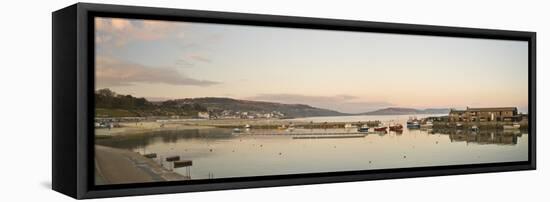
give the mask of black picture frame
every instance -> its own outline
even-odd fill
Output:
[[[451,27],[328,19],[220,12],[176,9],[82,3],[78,3],[52,13],[52,85],[53,89],[52,98],[53,119],[52,128],[52,189],[78,199],[104,197],[186,192],[311,184],[433,176],[528,170],[536,170],[536,32],[530,32]],[[482,164],[390,169],[378,170],[284,175],[208,180],[204,181],[143,183],[137,184],[103,185],[94,185],[93,117],[94,113],[94,43],[93,20],[95,16],[178,21],[205,22],[215,23],[317,29],[339,30],[436,36],[447,36],[473,38],[528,41],[529,71],[528,97],[529,133],[529,160],[522,162],[492,163]]]

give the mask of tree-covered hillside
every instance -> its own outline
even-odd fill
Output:
[[[100,89],[95,92],[96,117],[135,117],[158,116],[171,116],[192,117],[196,117],[198,112],[203,112],[207,111],[206,107],[199,104],[193,104],[181,105],[177,104],[173,101],[166,101],[158,103],[154,103],[150,102],[144,98],[138,98],[131,95],[121,95],[114,92],[109,89]]]

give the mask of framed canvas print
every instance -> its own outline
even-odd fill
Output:
[[[245,188],[460,174],[528,170],[536,169],[535,32],[479,29],[266,15],[79,3],[53,13],[53,189],[76,198],[87,198]]]

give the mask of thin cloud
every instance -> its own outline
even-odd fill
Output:
[[[135,20],[116,18],[103,18],[95,18],[96,43],[102,45],[113,45],[117,47],[123,46],[133,41],[146,41],[159,40],[173,35],[179,38],[183,37],[184,35],[176,31],[180,28],[186,26],[186,23],[154,20]]]
[[[173,68],[152,67],[118,60],[113,58],[98,56],[96,59],[96,82],[103,86],[119,86],[132,85],[136,83],[161,83],[175,85],[202,86],[209,86],[219,84],[219,82],[190,78],[180,73]]]
[[[176,61],[176,65],[180,66],[178,67],[183,67],[188,68],[196,66],[199,63],[211,63],[212,61],[211,59],[207,57],[200,54],[195,54],[188,54],[183,56],[179,59]]]
[[[291,104],[303,104],[303,102],[329,102],[342,101],[354,99],[357,97],[348,95],[326,96],[313,96],[294,94],[259,94],[259,95],[252,97],[252,98],[260,100],[271,101],[276,101],[283,102]]]
[[[192,54],[194,55],[189,55],[189,58],[194,60],[196,61],[210,63],[211,61],[210,59],[204,56],[196,54]]]
[[[342,112],[351,113],[357,113],[366,112],[386,107],[392,106],[393,104],[386,102],[369,102],[359,101],[359,97],[351,95],[320,96],[314,96],[294,94],[260,94],[254,97],[244,98],[247,99],[262,101],[276,102],[288,104],[305,104],[316,107],[335,110]]]
[[[178,67],[182,67],[187,68],[193,67],[195,64],[185,59],[178,59],[175,63]]]

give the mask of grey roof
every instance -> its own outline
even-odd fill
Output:
[[[463,110],[451,109],[450,112],[462,112],[462,113],[467,111],[465,110]]]
[[[517,111],[517,108],[515,107],[494,107],[492,108],[467,108],[466,112],[467,111]]]

